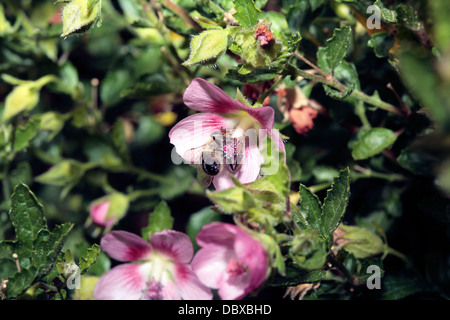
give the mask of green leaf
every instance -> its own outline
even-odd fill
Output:
[[[236,11],[233,16],[239,23],[243,28],[250,28],[258,23],[261,12],[259,9],[257,9],[253,0],[233,0]]]
[[[10,218],[15,230],[16,240],[8,243],[0,242],[2,248],[17,254],[21,270],[10,277],[6,291],[7,298],[14,298],[20,295],[36,281],[40,280],[51,271],[57,259],[61,249],[65,241],[73,226],[70,222],[62,225],[57,225],[52,232],[48,230],[42,206],[27,186],[23,184],[17,185],[11,198],[11,203]]]
[[[272,286],[277,287],[281,287],[294,286],[305,283],[311,283],[318,282],[325,278],[326,272],[325,270],[313,270],[311,271],[300,268],[299,266],[293,263],[291,263],[286,266],[286,276],[279,275],[281,274],[276,274],[271,284]]]
[[[417,293],[423,290],[422,285],[418,281],[406,276],[396,276],[386,275],[383,279],[382,284],[382,288],[383,292],[382,297],[383,300],[400,300]]]
[[[323,49],[329,69],[330,68],[331,73],[339,65],[346,55],[350,42],[351,28],[348,26],[343,26],[345,27],[335,29],[332,38],[328,39],[326,43],[326,47]]]
[[[439,49],[443,52],[448,51],[450,47],[450,40],[448,36],[448,31],[450,28],[450,21],[448,18],[448,13],[450,9],[450,3],[447,1],[431,1],[427,3],[431,13],[433,21],[434,38]]]
[[[214,203],[218,204],[220,209],[226,213],[239,213],[245,212],[251,208],[255,207],[255,201],[252,195],[249,191],[242,187],[238,186],[223,190],[210,192],[207,193],[208,198],[212,200]]]
[[[301,213],[306,219],[306,220],[311,227],[319,230],[322,212],[322,205],[319,199],[315,194],[311,192],[311,190],[302,184],[300,184],[299,189],[300,199],[298,207]]]
[[[35,273],[36,271],[32,268],[28,269],[24,269],[16,273],[12,276],[8,278],[8,283],[5,294],[6,294],[6,297],[12,299],[17,297],[22,294],[25,290],[31,286],[35,278]]]
[[[301,231],[295,234],[290,247],[289,251],[289,255],[296,264],[303,269],[312,270],[322,268],[326,262],[326,258],[328,253],[326,249],[325,242],[320,236],[319,231],[315,229]]]
[[[5,104],[2,117],[2,122],[6,122],[15,116],[25,111],[30,111],[35,108],[39,101],[39,94],[42,87],[47,84],[58,80],[58,78],[53,75],[47,75],[42,77],[35,81],[26,81],[15,78],[3,73],[2,78],[7,80],[11,82],[14,79],[14,82],[19,84],[7,95],[5,100]]]
[[[39,230],[46,228],[46,220],[43,212],[43,208],[34,195],[25,184],[19,184],[15,189],[11,199],[11,209],[9,213],[12,224],[14,228],[17,241],[16,250],[22,267],[26,267],[30,265],[34,242],[38,237]]]
[[[186,233],[197,248],[195,239],[197,234],[201,230],[203,226],[216,221],[220,221],[221,215],[209,207],[204,208],[190,215],[189,219],[186,225]]]
[[[397,13],[395,10],[391,10],[386,7],[383,3],[382,1],[378,0],[376,2],[375,0],[374,6],[378,7],[380,11],[381,15],[383,21],[390,23],[394,23],[397,22]]]
[[[39,90],[32,84],[23,84],[16,87],[6,96],[5,105],[2,118],[2,122],[6,122],[13,117],[21,112],[30,110],[34,108],[38,104],[39,100]]]
[[[130,161],[130,157],[128,149],[128,144],[126,140],[124,123],[123,119],[119,117],[116,121],[113,128],[112,133],[112,142],[117,152],[122,159],[124,161],[129,163]]]
[[[376,255],[383,253],[384,249],[384,244],[380,237],[374,233],[364,228],[353,226],[345,225],[341,224],[339,228],[343,233],[339,232],[337,237],[334,237],[334,241],[339,243],[339,247],[343,247],[347,251],[351,253],[358,259],[364,259]]]
[[[363,130],[359,135],[358,139],[352,146],[352,155],[353,159],[358,160],[363,160],[371,157],[380,153],[387,148],[388,148],[397,140],[397,136],[392,130],[385,128],[372,128],[367,130]]]
[[[35,178],[36,181],[44,184],[59,186],[65,186],[71,183],[78,181],[83,175],[85,171],[84,167],[80,162],[73,160],[64,160],[53,166],[47,171],[36,177]]]
[[[226,74],[225,77],[232,80],[236,80],[240,81],[244,83],[257,83],[271,80],[275,78],[279,75],[276,68],[268,67],[259,67],[252,70],[251,72],[244,74],[239,73],[239,70],[230,68]]]
[[[151,215],[150,213],[148,226],[142,229],[141,233],[142,233],[143,238],[147,240],[150,239],[151,235],[157,232],[167,229],[172,229],[174,220],[172,216],[171,217],[171,212],[170,208],[165,201],[161,201],[155,208]]]
[[[87,252],[85,256],[80,257],[79,261],[80,273],[81,274],[85,274],[96,262],[101,252],[101,248],[98,244],[94,244],[89,248],[88,247]]]
[[[90,29],[96,22],[98,26],[101,24],[101,0],[74,0],[67,4],[64,8],[62,12],[63,28],[63,32],[60,37],[66,37],[69,35],[76,33],[83,33]]]
[[[368,42],[368,46],[372,48],[373,48],[375,55],[379,58],[383,58],[388,56],[389,51],[394,44],[395,42],[394,37],[386,32],[380,32],[382,33],[377,33],[373,34],[371,38]]]
[[[39,278],[49,273],[57,259],[57,258],[66,239],[73,227],[72,223],[66,223],[62,225],[57,225],[51,232],[47,229],[43,229],[39,231],[37,239],[34,242],[33,247],[32,265],[36,268]]]
[[[31,118],[25,125],[26,126],[18,126],[15,131],[14,148],[15,151],[20,151],[26,148],[29,144],[32,139],[37,135],[38,131],[40,128],[40,120],[35,118]]]
[[[346,210],[349,198],[350,188],[350,177],[349,169],[347,168],[340,171],[339,175],[334,180],[332,187],[327,192],[327,196],[324,201],[322,211],[322,216],[320,224],[320,232],[322,237],[326,238],[330,237],[339,224]]]
[[[199,64],[216,59],[220,56],[226,51],[228,38],[227,33],[222,29],[211,29],[205,31],[191,39],[191,51],[189,57],[183,64],[185,66],[191,66]]]
[[[103,80],[100,85],[100,97],[103,103],[104,103],[108,106],[112,106],[116,104],[120,101],[121,97],[121,92],[129,86],[131,82],[132,78],[129,70],[119,69],[108,71],[106,76]]]
[[[51,111],[42,114],[36,115],[35,118],[39,120],[40,125],[39,129],[45,131],[49,131],[50,133],[48,140],[50,141],[63,129],[65,122],[68,117],[68,116],[60,114],[61,113]]]

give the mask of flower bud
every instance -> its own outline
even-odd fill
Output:
[[[334,241],[334,245],[337,251],[338,249],[343,248],[347,251],[353,254],[355,258],[362,259],[379,254],[383,253],[385,246],[381,238],[372,232],[364,228],[359,227],[355,226],[349,226],[341,224],[333,233]]]
[[[126,214],[128,208],[129,202],[128,198],[124,194],[117,192],[111,194],[101,198],[96,201],[90,206],[90,210],[89,214],[95,224],[107,228],[111,227]]]

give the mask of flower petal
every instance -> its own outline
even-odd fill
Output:
[[[208,287],[215,289],[220,287],[226,275],[226,268],[230,259],[234,257],[232,250],[222,246],[213,245],[209,245],[201,249],[195,255],[191,265],[193,270],[200,281]]]
[[[101,246],[103,251],[104,251],[112,258],[119,261],[134,261],[142,259],[149,255],[152,251],[150,244],[140,237],[132,233],[124,231],[112,231],[104,236],[101,241]]]
[[[94,223],[98,225],[108,227],[115,223],[113,218],[106,219],[107,214],[110,206],[110,202],[108,201],[98,203],[94,204],[90,207],[90,215]]]
[[[199,163],[199,157],[200,153],[194,154],[189,150],[203,146],[212,139],[210,135],[215,131],[225,128],[232,128],[233,126],[232,120],[222,116],[212,113],[199,113],[187,117],[176,124],[169,132],[170,143],[174,145],[178,154],[188,163]]]
[[[211,244],[225,247],[232,248],[237,227],[232,224],[219,222],[212,222],[207,225],[203,226],[201,230],[196,237],[196,241],[199,246],[204,247]]]
[[[199,111],[217,113],[231,113],[240,109],[238,104],[227,94],[223,90],[207,81],[200,78],[196,78],[191,83],[186,90],[183,97],[184,103],[191,109]]]
[[[189,263],[193,256],[193,247],[190,238],[185,234],[177,231],[171,230],[163,230],[152,235],[150,242],[154,250],[170,258],[179,263]]]
[[[113,268],[102,276],[97,283],[93,292],[95,300],[137,300],[142,298],[144,289],[146,288],[146,284],[148,280],[149,270],[149,264],[123,264]]]
[[[246,232],[242,230],[236,234],[234,246],[234,250],[239,261],[241,263],[248,267],[251,275],[247,280],[247,293],[252,291],[260,286],[265,279],[267,274],[268,265],[267,258],[266,254],[259,242]]]
[[[275,113],[273,108],[269,106],[256,108],[250,108],[241,103],[239,103],[240,107],[261,124],[263,128],[268,129],[272,129],[274,125],[274,115]]]
[[[253,290],[249,290],[248,286],[251,275],[252,274],[248,271],[238,276],[234,276],[228,277],[226,281],[223,282],[218,292],[218,293],[222,300],[236,300],[240,299]]]
[[[201,283],[189,265],[179,264],[175,264],[174,281],[177,287],[182,299],[187,300],[212,300],[212,294],[210,289]]]

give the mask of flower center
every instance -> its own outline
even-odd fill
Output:
[[[147,282],[147,286],[145,290],[144,288],[142,299],[143,300],[162,300],[162,294],[161,294],[163,287],[161,283],[152,279],[153,280]]]
[[[226,271],[229,275],[230,276],[238,276],[246,272],[247,270],[247,266],[239,262],[233,258],[232,258],[227,266]]]

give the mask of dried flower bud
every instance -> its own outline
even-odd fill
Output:
[[[265,24],[261,24],[256,30],[256,34],[253,36],[259,41],[261,48],[265,48],[271,44],[272,44],[275,38],[268,28]]]

